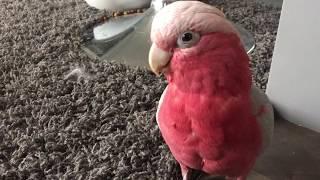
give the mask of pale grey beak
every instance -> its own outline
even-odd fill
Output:
[[[168,68],[172,54],[169,52],[163,50],[158,47],[157,46],[156,44],[152,44],[152,45],[149,52],[149,65],[151,69],[155,74],[159,76],[160,74],[164,72],[164,70]]]

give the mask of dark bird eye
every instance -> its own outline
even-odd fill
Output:
[[[193,34],[189,32],[187,32],[183,34],[182,37],[182,41],[184,42],[188,42],[192,40],[193,38]]]
[[[197,33],[191,31],[187,31],[185,32],[184,32],[178,37],[177,44],[179,48],[189,48],[196,44],[200,39],[200,35]]]

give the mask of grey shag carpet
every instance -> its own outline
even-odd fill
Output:
[[[89,59],[79,46],[89,37],[87,33],[99,20],[104,13],[95,10],[87,6],[83,0],[0,0],[0,179],[160,179],[180,179],[180,170],[163,142],[155,121],[155,113],[158,100],[166,84],[164,80],[157,78],[145,69],[131,68],[121,65]],[[252,60],[251,65],[255,83],[264,90],[267,80],[280,10],[260,5],[251,0],[244,1],[238,0],[219,1],[215,0],[211,2],[223,7],[228,17],[232,20],[241,24],[254,33],[257,41],[257,47],[251,55]]]

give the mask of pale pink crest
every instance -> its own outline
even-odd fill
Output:
[[[152,24],[151,34],[151,38],[153,42],[157,44],[157,46],[165,50],[169,50],[175,46],[176,41],[179,35],[184,32],[189,30],[200,33],[202,35],[209,33],[215,32],[234,33],[239,36],[239,34],[230,21],[226,19],[224,14],[218,9],[210,5],[197,1],[177,1],[167,6],[158,12],[155,17]]]

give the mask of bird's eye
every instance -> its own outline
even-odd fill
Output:
[[[196,44],[200,39],[200,35],[197,33],[191,31],[187,31],[185,32],[184,32],[178,37],[177,44],[179,48],[189,48]]]

